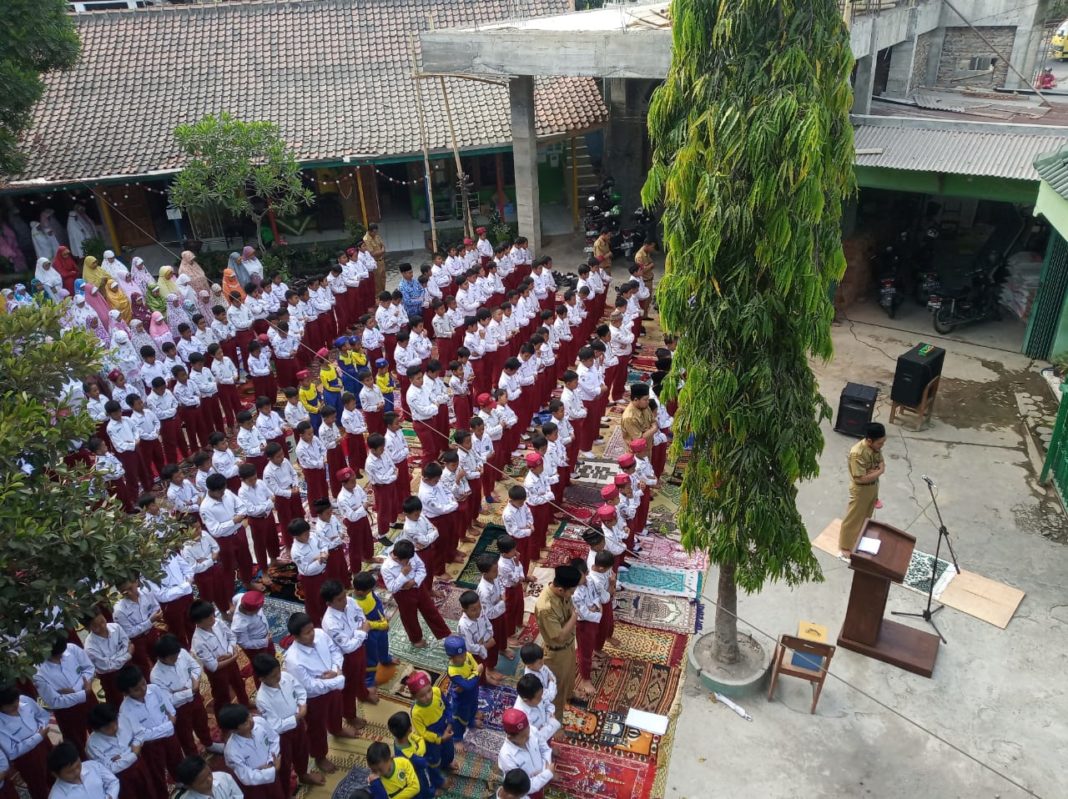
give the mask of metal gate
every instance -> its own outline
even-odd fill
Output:
[[[1040,482],[1044,484],[1051,476],[1063,503],[1068,507],[1068,464],[1068,419],[1068,402],[1064,401],[1062,384],[1062,396],[1046,456],[1040,477]]]
[[[1056,230],[1052,230],[1034,303],[1029,316],[1024,351],[1030,358],[1049,359],[1058,330],[1062,310],[1068,290],[1068,243]]]

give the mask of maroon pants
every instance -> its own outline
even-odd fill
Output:
[[[378,535],[382,537],[387,535],[389,528],[399,513],[399,506],[396,501],[396,489],[394,484],[372,484],[372,490],[374,495]]]
[[[506,610],[505,614],[507,631],[510,636],[522,627],[525,613],[524,603],[525,597],[523,584],[519,583],[506,589],[505,594]]]
[[[435,637],[440,640],[452,634],[433,601],[430,591],[431,578],[428,576],[419,587],[397,591],[393,596],[397,604],[402,624],[411,643],[418,643],[424,639],[418,616],[421,614]]]
[[[148,491],[151,487],[151,481],[146,476],[147,472],[137,450],[123,452],[116,450],[115,454],[125,470],[125,476],[128,483],[135,493],[139,490]]]
[[[142,797],[146,799],[157,799],[154,794],[151,782],[148,777],[143,760],[139,758],[135,763],[116,775],[119,781],[121,796],[132,797]]]
[[[413,425],[422,449],[420,467],[424,468],[437,459],[440,439],[433,426],[434,419],[427,420],[413,420]]]
[[[283,786],[288,787],[291,772],[303,777],[308,772],[309,748],[308,731],[304,720],[300,719],[295,728],[280,735],[280,756],[281,760],[280,775],[280,781]]]
[[[278,392],[278,387],[274,376],[269,374],[261,376],[253,376],[252,380],[254,392],[257,398],[262,396],[269,398],[272,402],[276,399]]]
[[[609,602],[602,605],[602,614],[600,623],[598,623],[595,647],[595,651],[600,651],[604,646],[607,639],[613,636],[615,624],[613,602],[611,599]]]
[[[205,421],[208,435],[213,432],[224,432],[225,428],[222,407],[220,403],[220,394],[217,392],[210,396],[202,396],[201,401],[201,414]]]
[[[247,543],[247,539],[243,526],[232,535],[215,538],[220,548],[219,562],[226,576],[231,577],[237,573],[241,582],[246,583],[250,580],[253,574],[251,557]]]
[[[363,411],[369,434],[377,434],[384,435],[386,430],[383,413],[385,412],[381,411]]]
[[[318,626],[325,611],[324,603],[319,594],[321,587],[328,577],[326,571],[316,575],[299,574],[298,581],[303,590],[305,609]]]
[[[468,430],[470,421],[472,414],[472,405],[470,395],[453,395],[453,404],[455,416],[455,428],[458,430]]]
[[[48,799],[53,778],[48,768],[47,757],[52,748],[50,742],[46,738],[33,749],[12,761],[11,765],[18,772],[26,786],[31,799]],[[11,784],[10,775],[6,783]]]
[[[265,569],[269,564],[277,559],[280,553],[278,527],[273,513],[263,517],[248,517],[255,551],[256,563]]]
[[[326,473],[324,468],[304,468],[303,473],[306,481],[309,506],[319,499],[326,498],[330,496],[326,478]]]
[[[579,620],[576,627],[578,673],[582,679],[589,680],[591,675],[593,653],[597,647],[596,642],[599,623]]]
[[[169,774],[172,781],[177,781],[177,768],[183,758],[182,749],[175,734],[166,737],[145,742],[141,752],[141,756],[145,764],[147,775],[154,794],[161,797],[168,796],[167,778]]]
[[[355,472],[357,477],[362,477],[362,471],[366,463],[367,451],[364,435],[348,433],[345,437],[345,441],[347,452],[348,465]]]
[[[182,750],[186,756],[196,756],[199,752],[196,741],[199,740],[203,747],[210,746],[213,742],[208,722],[208,718],[202,697],[197,693],[192,700],[176,708],[175,719],[175,732]]]
[[[241,647],[250,665],[258,654],[265,654],[274,657],[276,653],[273,640],[268,638],[266,647],[260,648],[251,648]],[[259,676],[253,671],[252,677],[257,688],[259,688],[261,681]]]
[[[140,667],[146,680],[148,680],[152,666],[155,661],[154,654],[154,647],[160,636],[159,629],[152,627],[145,632],[135,637],[131,637],[130,640],[134,647],[131,663]]]
[[[258,785],[246,785],[238,782],[241,788],[244,799],[285,799],[288,792],[288,784],[284,785],[276,778],[275,782]]]
[[[331,449],[327,449],[327,460],[330,495],[331,498],[336,498],[341,489],[341,481],[338,480],[337,475],[340,471],[346,467],[346,461],[344,452],[340,444]]]
[[[349,539],[348,550],[350,573],[356,574],[362,571],[363,563],[371,561],[374,556],[372,534],[369,520],[366,516],[354,522],[345,521],[345,528]]]
[[[328,579],[335,580],[344,585],[349,582],[349,571],[346,559],[343,545],[329,550],[325,573]]]
[[[229,612],[233,590],[233,575],[226,575],[221,565],[217,563],[211,567],[193,576],[201,599],[214,603],[219,610],[224,613]]]
[[[124,698],[124,694],[118,689],[116,681],[118,670],[110,672],[98,672],[96,676],[100,683],[104,693],[105,701],[117,709]],[[148,675],[146,674],[146,680]]]
[[[87,728],[87,721],[90,710],[98,704],[95,696],[91,693],[87,693],[86,701],[69,708],[57,709],[53,711],[57,724],[64,738],[74,744],[78,749],[80,754],[84,758],[84,750],[88,735]]]
[[[299,494],[295,496],[291,494],[287,497],[274,496],[275,508],[283,538],[287,547],[291,546],[292,542],[288,532],[288,526],[292,519],[304,517],[304,511]]]
[[[141,440],[138,445],[138,453],[141,461],[145,468],[149,473],[151,483],[153,474],[158,477],[162,469],[167,463],[162,442],[159,438],[154,440]]]
[[[508,648],[507,640],[509,635],[507,620],[507,610],[496,618],[490,620],[492,625],[495,642],[494,647],[494,662],[498,658],[501,652]]]
[[[229,384],[219,384],[218,386],[220,403],[226,424],[230,427],[236,426],[236,415],[243,410],[243,406],[240,397],[238,386]],[[265,394],[273,401],[277,392],[274,394]]]
[[[666,466],[668,445],[668,441],[663,443],[655,445],[652,452],[651,459],[651,464],[655,475],[659,478],[663,473]]]
[[[345,678],[345,684],[342,697],[342,716],[346,719],[357,718],[357,699],[364,701],[370,696],[366,682],[366,651],[363,645],[353,651],[344,655],[342,671]]]
[[[322,695],[308,698],[307,706],[306,725],[308,733],[308,750],[311,756],[317,760],[327,757],[328,748],[327,733],[335,733],[341,730],[342,691],[334,690]]]
[[[212,671],[206,671],[209,683],[212,691],[213,706],[215,710],[230,703],[235,696],[238,704],[249,706],[249,700],[244,681],[240,673],[240,669],[236,661]]]
[[[193,630],[193,625],[188,613],[193,601],[192,592],[172,601],[164,603],[160,603],[165,622],[170,632],[178,638],[184,648],[189,648]]]
[[[243,368],[247,368],[248,348],[255,335],[254,330],[251,328],[236,331],[236,339],[237,347],[241,349],[240,361],[235,360],[234,363],[239,369]]]
[[[208,436],[200,406],[183,406],[179,407],[179,418],[186,434],[191,454],[195,450],[203,449],[206,445]]]
[[[275,363],[278,384],[283,387],[296,387],[298,382],[296,378],[296,374],[298,370],[295,358],[276,358]],[[267,395],[273,403],[277,396]]]
[[[181,459],[189,453],[188,446],[183,439],[181,422],[176,414],[169,419],[162,419],[160,437],[166,463],[179,463]]]

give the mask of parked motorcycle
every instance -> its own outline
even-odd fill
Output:
[[[896,244],[888,244],[883,250],[872,257],[872,261],[879,281],[879,304],[891,319],[895,317],[897,310],[904,301],[905,295],[903,289],[901,271],[901,254]]]
[[[987,255],[987,263],[969,274],[967,284],[953,291],[943,290],[940,294],[931,296],[927,307],[933,314],[933,323],[935,331],[941,334],[949,333],[958,327],[1000,317],[1000,309],[997,285],[995,275],[1000,265],[1000,259],[997,253],[992,252]]]

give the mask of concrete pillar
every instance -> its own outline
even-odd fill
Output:
[[[874,85],[876,55],[870,54],[856,60],[856,74],[854,82],[854,98],[852,113],[865,115],[870,114],[872,94]]]
[[[609,123],[606,137],[605,172],[616,180],[615,190],[621,195],[621,208],[624,225],[629,220],[630,215],[641,203],[640,192],[645,180],[645,158],[646,124],[648,107],[646,99],[655,82],[636,79],[608,79],[606,83],[606,104],[609,109]]]
[[[1012,89],[1029,88],[1029,82],[1041,60],[1039,50],[1044,40],[1044,32],[1043,25],[1048,7],[1046,0],[1041,0],[1036,4],[1029,4],[1021,6],[1009,63],[1027,79],[1022,79],[1011,69],[1006,73],[1005,88]]]
[[[926,69],[926,73],[924,77],[924,86],[933,87],[937,85],[937,78],[944,44],[946,28],[939,27],[930,32]]]
[[[888,97],[901,98],[907,98],[912,91],[911,81],[916,51],[916,40],[914,38],[896,45],[891,49],[890,62],[885,93]]]
[[[535,254],[539,253],[541,242],[540,200],[535,125],[534,82],[533,76],[521,76],[509,79],[509,88],[518,227],[519,234],[528,238],[530,246]]]

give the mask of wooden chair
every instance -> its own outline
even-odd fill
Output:
[[[914,431],[920,431],[933,415],[933,409],[940,382],[940,375],[929,382],[922,393],[920,405],[916,407],[907,406],[899,402],[892,402],[889,423],[894,424],[897,417],[902,417],[903,422],[906,415],[915,415]]]
[[[823,686],[831,660],[836,650],[834,645],[810,641],[794,636],[785,634],[780,637],[772,661],[772,674],[768,692],[768,700],[772,701],[779,676],[781,674],[806,680],[812,683],[813,696],[810,713],[814,714]],[[817,658],[822,659],[819,668],[808,668],[784,661],[788,650],[809,657],[814,663]]]

